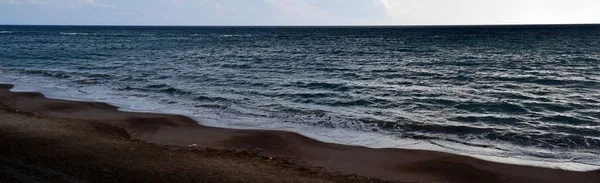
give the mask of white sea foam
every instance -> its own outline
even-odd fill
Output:
[[[220,37],[251,37],[254,35],[248,34],[228,34],[224,35],[220,35]]]
[[[81,36],[93,35],[90,33],[86,33],[70,32],[61,32],[58,34],[65,35],[83,35]]]
[[[341,128],[325,128],[295,123],[282,123],[277,119],[272,119],[219,114],[209,109],[200,109],[178,104],[167,104],[149,96],[135,93],[125,93],[108,89],[101,86],[81,87],[70,86],[59,80],[33,76],[16,76],[4,75],[5,77],[0,77],[0,83],[11,83],[16,84],[12,91],[33,91],[40,92],[50,98],[84,101],[96,101],[105,102],[118,107],[121,111],[152,112],[185,115],[198,121],[203,125],[227,128],[248,129],[263,129],[282,130],[295,132],[320,141],[340,144],[364,146],[374,148],[395,148],[428,150],[459,154],[496,162],[554,168],[577,171],[588,171],[600,168],[600,161],[576,158],[594,156],[588,152],[565,152],[564,157],[554,158],[542,158],[530,156],[526,154],[552,154],[548,150],[536,148],[519,147],[509,144],[480,140],[475,143],[480,144],[494,144],[496,148],[475,147],[462,144],[439,140],[421,140],[409,139],[373,132],[367,132]]]

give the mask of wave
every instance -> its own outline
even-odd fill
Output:
[[[0,34],[7,34],[16,33],[16,31],[0,31]]]
[[[124,91],[133,91],[152,92],[161,93],[171,95],[176,95],[181,96],[185,95],[185,96],[194,94],[193,93],[193,92],[180,89],[163,84],[160,84],[156,85],[150,85],[145,87],[127,86],[123,88],[118,89]]]
[[[198,96],[194,98],[194,100],[201,101],[215,102],[220,101],[229,101],[229,99],[222,97],[206,96]]]
[[[481,123],[500,124],[509,124],[513,125],[517,123],[524,122],[524,120],[516,117],[508,117],[488,116],[459,116],[457,117],[453,117],[447,120],[453,121],[469,123]]]
[[[346,91],[350,89],[350,87],[345,84],[341,83],[337,83],[319,82],[297,82],[290,85],[293,86],[304,88],[315,89],[320,89],[336,91]]]
[[[529,83],[548,86],[556,86],[575,85],[581,87],[585,87],[587,88],[600,86],[600,82],[589,80],[564,79],[558,78],[546,78],[534,76],[513,77],[501,76],[497,77],[493,76],[481,78],[484,79],[494,81],[500,81],[520,83]]]
[[[75,82],[82,82],[96,80],[110,79],[114,78],[114,76],[110,74],[98,73],[82,72],[74,71],[52,70],[36,69],[16,69],[14,70],[20,73],[33,75],[37,75],[49,77],[61,79],[70,79]]]
[[[559,133],[542,133],[538,134],[532,133],[522,133],[500,130],[493,128],[485,128],[470,126],[427,125],[423,124],[420,125],[410,124],[403,125],[399,124],[394,126],[404,132],[399,135],[404,138],[411,138],[431,140],[443,140],[455,142],[466,143],[470,141],[486,141],[499,143],[502,141],[509,141],[513,144],[523,147],[532,147],[550,150],[554,149],[569,150],[587,150],[600,149],[600,139],[587,136],[565,134]]]
[[[223,35],[218,36],[220,37],[228,38],[233,37],[254,37],[254,35],[250,34],[227,34]]]
[[[592,58],[594,57],[577,57],[570,59],[574,61],[585,62],[598,63],[600,62],[600,58],[596,57]]]
[[[21,72],[28,74],[40,75],[57,78],[70,78],[74,77],[69,73],[64,71],[60,71],[42,70],[33,69],[31,70],[24,70]]]
[[[224,68],[239,69],[247,69],[251,68],[251,64],[223,64],[220,66]]]
[[[94,33],[90,33],[76,32],[59,32],[60,35],[68,35],[75,36],[79,35],[82,36],[95,35]]]
[[[572,104],[559,104],[555,103],[539,102],[525,102],[524,105],[529,109],[533,111],[537,111],[539,112],[546,111],[563,112],[572,111],[583,107]]]
[[[516,92],[499,92],[497,93],[493,93],[489,95],[497,98],[515,99],[522,100],[534,100],[538,99],[538,98],[529,94]]]
[[[341,106],[346,107],[350,106],[361,107],[365,107],[386,108],[394,108],[400,106],[400,104],[394,101],[383,98],[369,97],[369,98],[350,100],[339,100],[332,103],[328,103],[325,105],[337,106]]]
[[[541,117],[539,120],[547,122],[557,123],[561,124],[561,123],[565,124],[578,125],[595,125],[600,126],[600,122],[596,122],[589,120],[579,118],[571,116],[559,115],[555,115],[553,116]]]
[[[528,110],[522,106],[514,103],[504,102],[464,102],[454,106],[457,109],[463,110],[471,112],[482,113],[491,112],[498,113],[521,114],[529,112],[529,110]]]

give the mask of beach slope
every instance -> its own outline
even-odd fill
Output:
[[[52,179],[56,182],[112,182],[116,181],[133,182],[341,182],[366,182],[389,181],[416,182],[600,182],[600,172],[579,172],[495,163],[464,156],[422,150],[380,149],[324,143],[291,132],[258,130],[243,130],[216,128],[203,126],[184,116],[161,114],[124,112],[105,103],[69,101],[45,98],[42,94],[29,92],[11,92],[12,85],[0,85],[0,140],[0,163],[0,180],[27,182],[47,182]]]

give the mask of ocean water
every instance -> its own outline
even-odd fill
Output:
[[[438,150],[504,162],[578,170],[600,169],[600,25],[558,26],[478,26],[456,27],[192,27],[0,26],[0,81],[17,84],[16,91],[30,90],[40,91],[51,97],[109,102],[126,110],[160,112],[187,115],[206,125],[234,128],[253,128],[295,131],[322,141],[379,148],[384,147]]]

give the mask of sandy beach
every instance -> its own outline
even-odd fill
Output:
[[[380,182],[384,181],[401,182],[599,182],[600,171],[586,172],[577,172],[554,169],[503,164],[485,161],[469,157],[430,151],[394,149],[380,149],[324,143],[294,133],[279,131],[226,129],[202,126],[195,121],[184,116],[144,113],[123,112],[108,104],[93,102],[80,102],[45,98],[41,93],[11,92],[12,85],[4,84],[0,86],[0,137],[3,141],[0,145],[0,182],[216,182]]]

